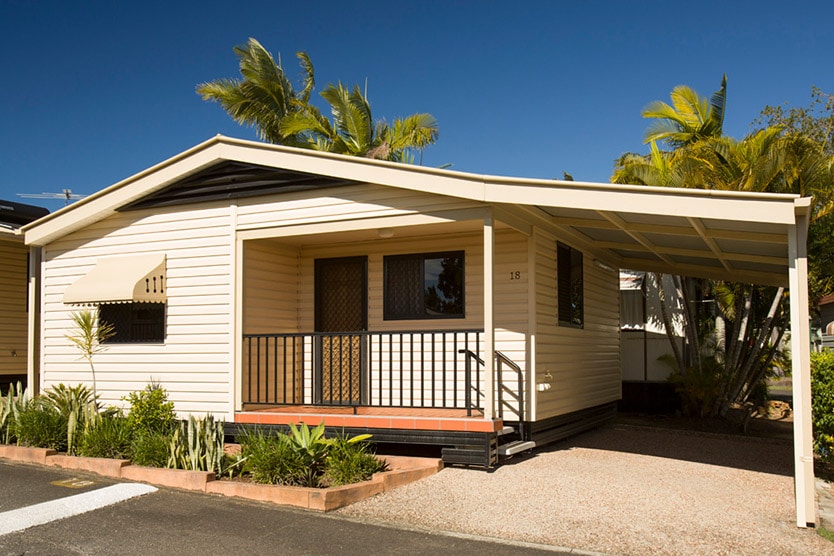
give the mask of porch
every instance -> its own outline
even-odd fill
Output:
[[[524,420],[524,397],[525,377],[521,368],[500,352],[495,352],[494,362],[493,395],[494,419],[484,420],[485,385],[483,329],[450,330],[375,331],[253,334],[243,335],[243,353],[242,410],[238,415],[257,414],[257,422],[277,424],[292,422],[288,415],[304,417],[305,421],[320,416],[328,426],[345,426],[345,421],[362,426],[398,428],[398,424],[410,429],[443,430],[498,430],[504,419],[520,422]]]
[[[524,402],[524,377],[521,368],[498,351],[495,355],[494,417],[488,420],[484,414],[486,372],[483,357],[483,329],[428,330],[247,334],[243,337],[243,360],[242,410],[235,414],[234,431],[251,426],[284,429],[290,425],[303,422],[313,426],[323,423],[329,428],[349,434],[372,434],[376,442],[441,445],[444,462],[489,466],[497,461],[499,437],[517,441],[523,436]],[[505,426],[505,416],[514,426]]]

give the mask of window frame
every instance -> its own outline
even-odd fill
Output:
[[[383,256],[383,321],[415,320],[466,319],[466,302],[465,287],[466,263],[465,250],[400,254]],[[425,273],[425,261],[431,259],[446,258],[449,257],[458,257],[461,262],[461,282],[460,286],[461,308],[460,313],[434,315],[427,312],[425,292],[426,288]],[[399,315],[393,313],[393,309],[389,305],[388,295],[389,281],[389,260],[420,259],[420,280],[423,286],[421,290],[422,298],[420,304],[423,309],[423,314]]]
[[[139,344],[164,344],[166,336],[167,303],[130,302],[119,304],[99,304],[98,309],[98,316],[99,322],[106,322],[112,325],[116,333],[111,337],[100,342],[104,345]],[[159,328],[160,334],[150,338],[134,338],[133,332],[135,324],[142,324],[137,322],[138,318],[137,314],[139,310],[148,308],[152,305],[154,310],[159,310],[159,314],[152,317],[147,324]],[[127,332],[121,329],[117,324],[106,319],[103,310],[106,306],[105,312],[110,310],[110,306],[129,307],[127,323],[122,325],[127,327]],[[119,319],[124,323],[125,319]]]
[[[585,323],[584,304],[584,256],[582,252],[561,242],[557,242],[556,253],[557,270],[556,274],[557,298],[557,317],[559,326],[582,329]],[[581,289],[579,293],[579,322],[574,322],[573,308],[574,284],[577,279]]]

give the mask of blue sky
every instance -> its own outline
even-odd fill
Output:
[[[327,82],[367,83],[375,117],[389,119],[417,112],[430,112],[440,123],[440,141],[425,152],[423,164],[477,173],[553,178],[567,171],[580,181],[608,181],[615,157],[626,151],[646,151],[641,139],[647,125],[639,111],[652,100],[666,100],[674,85],[685,83],[707,96],[718,88],[723,72],[728,76],[727,134],[740,138],[761,110],[767,104],[807,105],[812,84],[834,94],[834,3],[793,1],[609,2],[493,2],[433,1],[400,3],[391,1],[233,2],[161,2],[0,0],[0,123],[0,198],[60,209],[62,201],[26,201],[16,193],[58,192],[65,188],[88,195],[218,134],[255,140],[255,131],[236,125],[217,104],[203,102],[193,89],[199,82],[240,75],[232,47],[254,37],[282,59],[289,76],[301,76],[293,53],[306,49],[314,62],[319,91]]]

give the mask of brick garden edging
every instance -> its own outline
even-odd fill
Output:
[[[217,480],[213,472],[207,472],[137,466],[126,460],[69,456],[49,449],[23,447],[11,445],[0,445],[0,458],[16,461],[73,469],[95,473],[100,475],[163,486],[243,498],[326,512],[357,502],[434,474],[442,469],[442,460],[401,456],[378,456],[389,464],[389,471],[374,474],[371,480],[344,486],[325,488],[314,488],[257,484],[243,481]]]

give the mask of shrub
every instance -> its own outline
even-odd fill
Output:
[[[302,485],[308,472],[303,459],[292,447],[286,436],[280,433],[273,434],[264,433],[261,429],[253,432],[248,432],[239,437],[242,457],[246,458],[245,465],[245,470],[249,472],[254,482],[266,484]]]
[[[130,448],[132,462],[138,465],[153,467],[165,467],[168,461],[171,436],[158,432],[140,432],[135,434]]]
[[[388,467],[387,463],[377,458],[370,445],[366,440],[371,435],[363,435],[351,438],[342,435],[332,440],[329,450],[323,479],[323,483],[332,486],[346,485],[371,479],[374,473],[385,471]]]
[[[331,439],[324,438],[324,426],[320,425],[312,429],[303,423],[298,427],[291,425],[289,434],[278,433],[272,434],[259,430],[247,432],[239,436],[242,456],[245,460],[245,471],[249,472],[253,481],[260,483],[315,487],[343,485],[370,479],[373,473],[386,469],[386,464],[375,457],[367,440],[371,435],[362,435],[351,438],[344,436]]]
[[[131,407],[128,416],[132,426],[137,433],[143,432],[168,434],[174,431],[177,423],[177,417],[174,411],[174,403],[168,400],[168,392],[158,384],[150,383],[143,390],[129,393],[124,399],[129,402]]]
[[[67,447],[67,418],[63,415],[43,398],[35,398],[27,403],[23,408],[18,411],[14,429],[18,445],[54,449],[60,451],[65,451]]]
[[[673,385],[681,400],[684,415],[704,417],[709,412],[721,395],[721,377],[723,370],[722,364],[713,357],[702,358],[700,367],[694,366],[687,368],[685,372],[680,372],[674,359],[667,354],[657,359],[671,366],[673,370],[668,379]]]
[[[290,434],[285,436],[287,442],[294,453],[294,457],[299,458],[304,471],[304,475],[299,486],[318,487],[321,476],[323,474],[330,442],[324,437],[325,426],[323,422],[311,430],[306,423],[301,423],[298,428],[290,422]]]
[[[121,459],[131,459],[132,430],[127,419],[120,414],[108,414],[104,413],[89,421],[84,428],[79,440],[78,453],[83,456]]]
[[[834,352],[826,351],[811,354],[812,420],[813,427],[814,447],[823,459],[830,462],[834,462]]]

